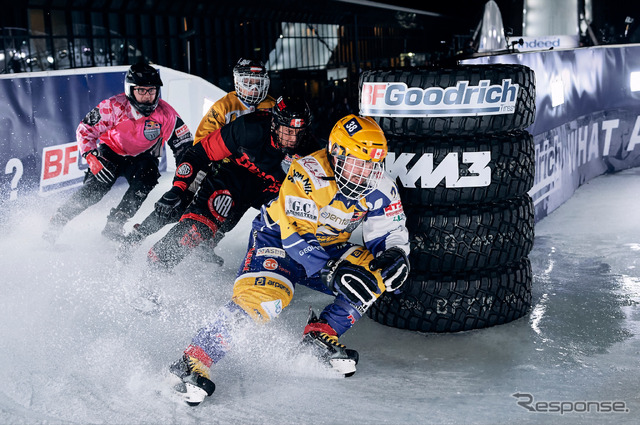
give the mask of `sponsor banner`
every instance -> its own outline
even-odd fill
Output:
[[[423,153],[411,168],[408,164],[416,157],[416,153],[402,153],[397,156],[393,151],[386,156],[385,168],[390,176],[394,179],[399,178],[403,187],[416,188],[419,180],[421,188],[428,189],[437,187],[444,180],[447,188],[480,187],[488,186],[491,182],[491,152],[487,151],[478,152],[463,152],[461,156],[456,152],[448,153],[439,164],[434,164],[434,155],[430,153]],[[467,175],[460,176],[460,163],[467,164]]]
[[[540,220],[569,199],[578,187],[593,178],[607,172],[614,172],[640,165],[640,120],[640,92],[632,91],[630,85],[630,73],[640,70],[640,45],[606,46],[572,50],[544,51],[482,57],[463,61],[463,63],[512,64],[526,65],[534,70],[536,77],[536,121],[527,129],[534,137],[536,156],[535,184],[530,193],[534,200],[536,221]],[[562,102],[553,102],[553,92],[560,89]]]
[[[536,221],[540,220],[569,199],[580,185],[604,173],[618,171],[640,165],[640,106],[633,111],[621,110],[595,113],[570,122],[542,134],[534,137],[536,161],[535,179],[534,186],[529,193],[534,200]]]
[[[15,74],[0,77],[0,102],[3,106],[0,115],[0,126],[4,129],[0,134],[0,208],[7,205],[4,201],[13,201],[32,192],[46,195],[78,186],[82,183],[87,164],[79,154],[76,144],[76,128],[83,118],[101,101],[123,91],[123,84],[126,68],[118,67],[105,72],[97,70],[77,70]],[[158,130],[151,124],[146,132],[152,136]],[[166,169],[166,158],[162,157],[160,170]]]
[[[640,70],[640,45],[626,45],[624,46],[608,46],[569,50],[535,52],[482,57],[463,61],[464,64],[472,63],[483,64],[517,64],[527,66],[534,70],[536,79],[536,112],[535,121],[527,130],[535,136],[596,112],[636,107],[640,102],[640,92],[631,92],[630,87],[630,73]],[[553,106],[552,92],[558,88],[562,90],[563,103]]]
[[[42,148],[42,166],[40,178],[40,193],[45,194],[66,189],[80,185],[83,181],[85,170],[89,167],[84,158],[80,155],[76,142],[73,142],[65,144]]]
[[[430,87],[425,89],[418,87],[408,87],[404,82],[363,82],[360,109],[361,115],[377,116],[412,117],[410,116],[431,117],[510,114],[514,113],[519,88],[518,84],[512,83],[510,79],[504,79],[501,84],[491,84],[490,80],[481,80],[477,86],[472,86],[469,81],[458,81],[455,87]]]
[[[3,130],[0,134],[0,182],[0,201],[15,199],[34,191],[45,194],[80,185],[86,164],[79,156],[75,142],[75,131],[81,120],[103,99],[122,92],[124,75],[122,71],[105,72],[92,74],[84,72],[62,75],[53,75],[46,73],[13,74],[8,78],[0,78],[0,102],[3,106],[0,121]]]
[[[509,40],[512,42],[518,42],[515,46],[520,52],[540,50],[563,49],[567,49],[579,47],[579,36],[563,35],[557,35],[555,36],[544,36],[534,37],[530,36],[514,37]],[[522,44],[518,43],[522,39]]]

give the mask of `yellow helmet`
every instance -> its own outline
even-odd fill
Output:
[[[383,161],[387,153],[387,142],[383,132],[375,121],[368,117],[358,117],[354,115],[348,115],[337,122],[329,136],[329,152],[333,159],[332,163],[337,187],[341,194],[350,199],[358,200],[366,196],[375,190],[383,178],[384,170],[384,165]]]
[[[333,128],[329,136],[329,152],[333,155],[353,156],[360,159],[368,161],[380,162],[384,160],[388,150],[386,137],[377,123],[371,117],[361,117],[351,114],[344,117],[337,122]]]

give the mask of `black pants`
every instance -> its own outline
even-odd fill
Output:
[[[156,185],[160,176],[158,168],[159,162],[158,158],[148,153],[144,153],[134,157],[117,155],[107,146],[103,144],[99,146],[100,154],[115,166],[115,175],[125,177],[130,186],[120,202],[111,212],[108,220],[119,220],[123,222],[134,216],[150,192]],[[67,202],[60,207],[52,219],[53,224],[63,225],[103,198],[110,190],[114,183],[104,184],[97,180],[90,170],[87,170],[84,181],[83,186],[71,196]]]
[[[233,229],[250,207],[258,209],[263,205],[276,197],[278,193],[267,190],[269,184],[246,169],[231,163],[225,163],[220,166],[217,173],[211,173],[206,176],[194,198],[185,211],[177,224],[161,239],[150,250],[148,259],[152,266],[159,266],[163,268],[170,269],[177,265],[194,249],[204,241],[211,241],[214,245],[218,243],[226,233]]]

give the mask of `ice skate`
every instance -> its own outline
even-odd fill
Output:
[[[201,255],[201,259],[206,262],[215,264],[219,266],[224,266],[224,259],[215,253],[213,248],[206,244],[202,246]]]
[[[356,371],[359,356],[357,351],[351,349],[347,349],[344,345],[338,342],[338,338],[334,329],[323,320],[317,318],[314,312],[310,310],[309,320],[304,330],[303,345],[311,346],[314,352],[322,361],[326,363],[339,373],[347,377],[352,376]]]
[[[159,313],[162,308],[162,305],[160,295],[156,292],[150,289],[146,288],[141,288],[137,294],[131,301],[131,306],[137,311],[146,315],[154,315]]]
[[[194,357],[184,354],[182,358],[177,361],[170,366],[169,370],[174,377],[174,384],[172,389],[177,396],[191,406],[198,406],[207,396],[211,396],[215,390],[215,385],[210,379],[210,368]]]
[[[123,229],[124,224],[127,220],[127,218],[123,212],[117,211],[114,207],[111,212],[107,219],[107,223],[102,231],[102,235],[109,239],[116,241],[121,241],[125,238],[124,227]]]

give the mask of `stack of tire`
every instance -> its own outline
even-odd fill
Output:
[[[535,115],[535,75],[531,69],[518,65],[459,65],[447,68],[371,70],[360,76],[360,113],[374,118],[386,134],[389,144],[389,154],[386,160],[387,171],[397,180],[407,220],[411,246],[411,273],[400,294],[384,294],[369,310],[368,315],[377,322],[394,327],[422,332],[456,332],[507,323],[527,314],[531,306],[532,271],[528,256],[534,241],[534,203],[527,193],[534,185],[535,159],[533,138],[525,129],[533,123]],[[510,105],[492,109],[487,107],[508,99],[512,96]],[[421,115],[420,109],[431,105],[436,107]]]

